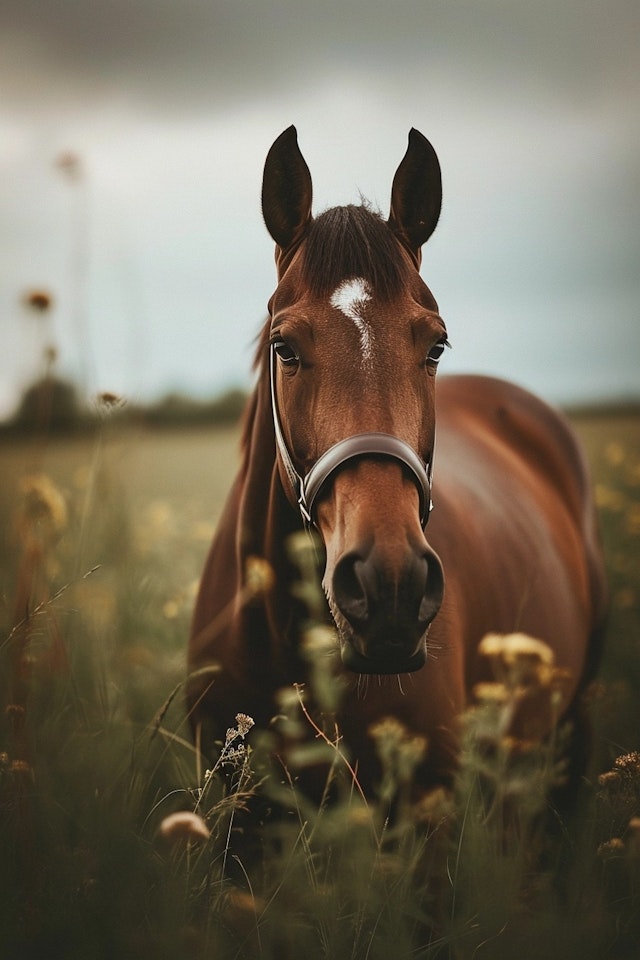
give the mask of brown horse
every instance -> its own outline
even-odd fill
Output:
[[[421,248],[434,230],[441,210],[441,169],[431,144],[416,130],[410,131],[408,148],[393,180],[390,215],[386,222],[366,206],[336,207],[313,218],[311,177],[291,126],[273,144],[265,164],[262,199],[265,224],[276,244],[277,283],[257,352],[258,381],[246,414],[242,465],[221,518],[202,577],[189,652],[191,723],[207,743],[223,734],[239,710],[265,725],[277,710],[273,694],[284,685],[305,681],[307,668],[298,651],[300,610],[291,595],[291,571],[284,544],[291,533],[314,524],[327,552],[323,586],[338,635],[344,675],[351,680],[339,724],[366,790],[377,777],[367,728],[377,719],[391,714],[430,740],[429,757],[417,775],[421,784],[448,781],[456,762],[456,722],[483,670],[477,644],[487,632],[523,631],[546,642],[572,677],[565,690],[563,712],[578,715],[582,691],[593,672],[604,605],[604,579],[586,467],[577,442],[565,420],[542,402],[513,384],[478,376],[451,376],[436,385],[438,361],[449,341],[437,303],[420,276]],[[249,604],[241,600],[246,561],[252,555],[267,558],[277,577],[274,589]],[[212,662],[221,668],[211,679],[199,669]],[[435,466],[434,508],[431,514],[432,470]]]

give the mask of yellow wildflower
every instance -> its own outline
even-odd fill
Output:
[[[46,530],[51,536],[59,534],[67,525],[68,514],[65,498],[59,489],[46,474],[33,474],[22,479],[21,486],[23,501],[21,521],[24,530],[37,529]]]
[[[250,595],[255,596],[259,596],[268,592],[273,588],[275,581],[275,574],[269,562],[262,558],[254,556],[247,557],[245,569],[245,576],[246,588]]]

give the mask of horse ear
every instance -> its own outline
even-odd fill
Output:
[[[267,229],[278,246],[284,251],[298,240],[311,218],[312,192],[312,182],[308,167],[298,147],[296,127],[292,125],[277,138],[270,149],[265,162],[262,189],[262,210]]]
[[[442,200],[441,170],[437,156],[431,143],[413,127],[409,134],[407,150],[397,170],[393,180],[390,213],[388,223],[393,231],[419,262],[420,258],[420,248],[433,233],[439,218]]]

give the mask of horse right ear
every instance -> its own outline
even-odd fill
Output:
[[[311,219],[312,191],[312,184],[310,172],[298,146],[296,128],[292,125],[277,138],[270,149],[265,162],[262,189],[262,208],[264,220],[269,233],[281,250],[286,250],[299,240]]]
[[[400,240],[409,249],[419,265],[422,246],[434,231],[439,218],[442,200],[442,189],[440,165],[433,146],[420,132],[413,127],[409,134],[408,148],[397,170],[393,181],[389,225]]]

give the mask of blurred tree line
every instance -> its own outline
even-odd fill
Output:
[[[211,399],[201,400],[174,392],[151,404],[134,403],[110,393],[99,394],[89,406],[82,402],[76,386],[70,381],[48,374],[28,386],[25,390],[15,414],[0,427],[2,433],[32,433],[42,431],[61,433],[77,432],[90,429],[102,421],[106,412],[121,421],[147,424],[151,426],[232,425],[238,421],[244,409],[247,395],[242,389],[231,389]]]

